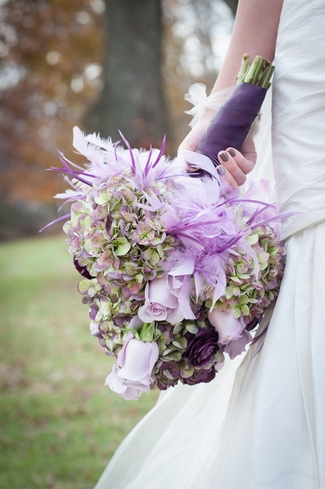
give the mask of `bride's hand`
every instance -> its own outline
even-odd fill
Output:
[[[257,155],[255,148],[254,139],[249,134],[244,143],[241,152],[233,148],[227,148],[226,151],[222,151],[218,153],[218,158],[222,166],[226,170],[225,177],[230,185],[235,188],[242,185],[246,182],[246,175],[252,171],[256,163]]]
[[[218,157],[219,160],[222,165],[219,169],[219,173],[224,173],[224,177],[232,187],[236,188],[236,187],[244,184],[246,180],[246,175],[252,171],[256,163],[257,156],[253,139],[249,134],[243,145],[241,152],[233,148],[227,148],[223,151],[219,152]],[[180,145],[178,151],[179,156],[184,149],[195,151],[198,144],[206,127],[207,123],[201,120],[190,132]],[[195,170],[188,168],[189,172]]]

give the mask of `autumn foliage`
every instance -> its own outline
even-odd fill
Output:
[[[103,54],[102,2],[82,0],[68,2],[61,0],[9,0],[0,9],[2,24],[0,28],[0,100],[1,104],[0,129],[2,135],[0,143],[1,163],[0,191],[3,199],[10,202],[34,200],[50,202],[60,186],[61,179],[44,170],[58,162],[57,149],[71,148],[72,125],[80,123],[86,107],[96,97],[100,87],[100,72]]]
[[[216,26],[220,17],[214,8],[219,2],[187,0],[47,0],[0,0],[0,214],[1,227],[7,226],[9,212],[35,206],[52,207],[53,218],[56,212],[53,196],[67,187],[60,175],[45,170],[52,166],[58,166],[58,149],[64,152],[66,156],[78,163],[78,157],[71,146],[73,126],[77,125],[88,132],[101,132],[103,137],[118,136],[117,129],[124,128],[130,118],[132,127],[124,129],[133,146],[147,147],[150,141],[159,146],[165,131],[168,137],[167,152],[172,155],[176,153],[177,145],[187,133],[189,120],[183,111],[190,108],[184,101],[184,94],[192,82],[201,81],[211,86],[217,74],[209,61],[214,58],[210,29]],[[193,39],[196,44],[194,58],[200,61],[202,69],[198,75],[194,73],[192,63],[187,51]],[[144,35],[148,30],[159,32],[160,40],[150,41]],[[158,50],[160,41],[162,56],[153,56],[153,43]],[[160,126],[159,114],[165,113],[165,122]],[[124,19],[119,27],[114,19]],[[150,96],[149,86],[157,91]],[[132,128],[137,127],[137,134],[132,135]],[[0,240],[6,235],[0,230]],[[131,32],[138,40],[133,42]],[[137,27],[133,26],[137,14]],[[132,104],[138,105],[138,113]],[[142,16],[145,23],[140,26]],[[183,16],[188,11],[188,19]],[[148,66],[143,65],[148,59]]]

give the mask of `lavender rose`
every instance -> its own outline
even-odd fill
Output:
[[[167,278],[160,278],[153,280],[146,285],[145,294],[145,304],[139,308],[138,315],[141,320],[145,323],[150,323],[154,321],[167,321],[172,324],[176,324],[184,319],[184,315],[179,305],[178,297],[169,291]]]
[[[239,319],[234,318],[233,314],[229,312],[225,311],[221,311],[217,309],[214,309],[208,313],[208,319],[219,335],[219,342],[223,345],[227,345],[230,341],[240,339],[241,334],[245,327],[245,324],[241,316]]]
[[[107,378],[105,383],[115,392],[125,399],[130,400],[138,399],[142,392],[149,392],[152,379],[151,378],[152,369],[158,358],[159,351],[158,346],[155,342],[146,342],[140,341],[134,338],[130,338],[124,345],[117,358],[117,363],[114,367],[112,372]]]
[[[203,367],[209,363],[212,360],[219,348],[218,342],[219,336],[214,327],[208,324],[204,329],[200,330],[198,334],[193,337],[188,343],[185,351],[184,356],[188,358],[194,367]]]
[[[233,340],[228,343],[225,348],[225,352],[229,355],[230,359],[233,359],[240,354],[245,351],[245,349],[246,345],[252,341],[252,335],[246,330],[244,330],[238,339]]]
[[[134,382],[123,379],[120,375],[120,370],[118,366],[114,365],[111,373],[106,377],[105,385],[109,386],[111,390],[119,395],[126,400],[134,400],[138,399],[143,392],[149,392],[150,388],[146,385],[144,385],[138,382]]]

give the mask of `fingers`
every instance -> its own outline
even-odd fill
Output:
[[[222,165],[226,170],[225,178],[232,187],[236,187],[244,184],[246,180],[246,174],[242,170],[235,159],[236,155],[237,154],[232,151],[232,147],[228,150],[218,154],[219,161],[223,164]]]
[[[255,165],[257,156],[254,141],[252,137],[249,135],[245,141],[241,152],[231,147],[224,151],[222,151],[218,154],[218,158],[223,167],[226,171],[219,167],[219,174],[223,176],[223,173],[225,173],[224,177],[231,186],[235,188],[245,183],[247,174],[251,172]],[[205,121],[200,121],[190,132],[179,147],[178,154],[180,156],[183,149],[195,150],[202,136],[203,129],[206,125]],[[188,172],[197,171],[197,168],[194,167],[187,164]]]
[[[244,162],[239,159],[238,163],[245,174],[247,174],[252,171],[256,163],[257,157],[254,140],[252,136],[248,136],[244,143],[240,154],[238,151],[239,155],[243,156]]]
[[[229,148],[225,151],[220,152],[218,155],[219,160],[222,164],[222,165],[226,170],[225,178],[232,187],[236,187],[244,184],[246,180],[246,175],[251,172],[255,165],[257,156],[253,139],[254,138],[248,137],[243,146],[242,153],[233,148]]]

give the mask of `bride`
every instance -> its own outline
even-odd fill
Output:
[[[225,62],[212,93],[234,84],[242,54],[246,52],[273,60],[276,67],[272,98],[272,157],[276,186],[276,193],[281,212],[293,214],[284,222],[283,238],[286,242],[287,260],[284,278],[263,347],[252,345],[244,357],[230,361],[210,383],[193,386],[180,385],[161,394],[157,404],[122,443],[97,484],[95,489],[272,489],[325,489],[325,483],[325,318],[325,256],[323,248],[325,241],[325,133],[325,0],[240,0],[232,38]],[[254,142],[248,138],[241,152],[226,148],[219,156],[223,164],[225,176],[232,185],[242,185],[255,164]],[[180,150],[195,147],[213,113],[208,110],[181,145]],[[252,174],[263,172],[265,156],[271,156],[269,145],[262,139],[257,145],[258,161]]]

